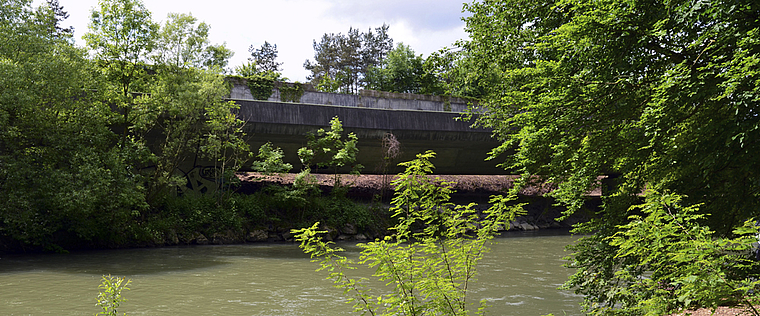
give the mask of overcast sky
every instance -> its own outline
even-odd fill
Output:
[[[397,45],[400,41],[411,46],[417,54],[427,55],[460,39],[467,37],[462,19],[462,0],[266,0],[143,0],[146,8],[152,12],[154,21],[163,23],[168,13],[190,13],[199,20],[210,24],[210,42],[216,44],[226,42],[227,47],[236,53],[230,60],[231,67],[242,64],[250,56],[248,49],[252,44],[258,49],[265,41],[278,45],[278,61],[283,63],[283,74],[291,80],[304,82],[309,72],[302,67],[305,59],[314,59],[313,40],[319,40],[324,33],[346,33],[350,27],[358,28],[362,33],[386,23],[390,25],[389,34]],[[86,33],[91,9],[97,6],[98,0],[58,0],[70,16],[62,25],[75,27],[75,37],[78,44],[83,46],[82,35]],[[35,4],[44,3],[44,0],[35,0]]]

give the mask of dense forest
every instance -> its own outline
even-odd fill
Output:
[[[586,236],[572,246],[568,265],[577,270],[564,287],[584,295],[586,312],[603,315],[661,315],[683,308],[737,304],[749,307],[758,304],[759,268],[750,253],[756,253],[760,201],[760,3],[752,0],[676,1],[613,0],[487,0],[464,4],[467,38],[424,59],[405,44],[394,45],[385,25],[365,32],[329,33],[314,42],[314,60],[305,61],[311,83],[322,92],[357,93],[359,89],[472,97],[480,101],[465,115],[477,126],[492,128],[501,145],[490,154],[522,177],[513,194],[536,181],[557,187],[547,195],[567,207],[566,217],[582,209],[590,189],[601,188],[603,204],[588,222],[576,225],[575,232]],[[242,123],[233,114],[238,105],[224,99],[229,92],[224,77],[233,74],[264,83],[281,80],[276,43],[250,48],[250,62],[228,69],[229,48],[208,42],[210,27],[189,14],[171,14],[163,24],[157,24],[139,0],[104,0],[92,11],[90,28],[85,33],[86,48],[73,45],[73,31],[61,26],[67,14],[56,0],[34,8],[28,0],[5,0],[0,15],[0,228],[0,250],[62,250],[76,244],[104,248],[147,243],[174,234],[241,230],[295,216],[307,227],[317,220],[341,219],[370,224],[377,215],[341,196],[338,176],[335,194],[314,193],[307,166],[294,187],[270,188],[266,194],[246,196],[234,194],[234,173],[247,164],[269,173],[290,170],[276,159],[282,153],[271,143],[256,156],[243,140]],[[337,118],[330,129],[314,133],[299,154],[306,162],[322,153],[340,153],[311,164],[339,165],[355,157],[355,136],[343,134]],[[176,189],[184,181],[172,172],[189,155],[215,162],[219,187],[206,195],[177,197]],[[147,143],[147,135],[160,135],[157,142]]]

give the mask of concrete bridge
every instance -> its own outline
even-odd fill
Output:
[[[432,150],[438,154],[434,161],[436,174],[507,174],[504,170],[496,167],[497,161],[485,161],[488,152],[500,144],[491,137],[491,130],[470,128],[470,123],[455,119],[462,114],[443,110],[455,108],[461,111],[466,105],[437,97],[416,98],[411,95],[404,98],[386,98],[374,96],[328,94],[307,90],[301,98],[301,103],[305,100],[332,100],[334,105],[280,102],[277,89],[269,100],[254,100],[240,93],[240,84],[235,84],[230,98],[240,105],[239,117],[246,122],[245,128],[251,148],[255,150],[268,141],[283,149],[286,162],[293,164],[295,170],[300,170],[301,165],[297,155],[297,149],[306,145],[306,134],[321,128],[329,128],[330,118],[337,116],[341,120],[345,133],[352,132],[358,136],[358,162],[365,166],[361,173],[368,174],[379,173],[382,160],[382,137],[387,133],[393,133],[401,145],[401,155],[392,164],[413,159],[417,153]],[[344,99],[356,98],[360,103],[353,106]],[[397,168],[388,170],[390,174],[401,170]],[[428,109],[409,109],[423,106]]]

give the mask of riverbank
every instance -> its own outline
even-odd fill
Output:
[[[369,226],[348,222],[338,226],[323,223],[321,229],[328,232],[323,238],[332,241],[367,241],[383,236],[389,218],[377,212],[386,213],[390,206],[388,202],[393,193],[390,183],[394,176],[372,175],[345,175],[340,175],[342,183],[349,185],[346,191],[347,198],[360,204],[374,214],[380,221],[379,225]],[[516,203],[525,203],[524,207],[526,214],[517,217],[499,232],[528,231],[551,229],[569,229],[575,224],[589,219],[589,213],[574,214],[560,221],[555,220],[561,217],[566,208],[554,205],[554,200],[543,195],[553,188],[547,187],[531,186],[520,192],[520,197]],[[507,175],[436,175],[431,177],[436,177],[448,182],[453,182],[455,192],[452,196],[452,202],[459,204],[477,203],[480,211],[490,208],[488,201],[491,195],[503,194],[511,188],[517,176]],[[187,238],[170,235],[166,241],[156,240],[156,246],[165,245],[197,244],[201,245],[214,244],[229,244],[255,242],[290,242],[294,240],[289,229],[298,228],[292,221],[241,232],[228,231],[207,236],[201,233],[197,233]],[[284,187],[292,185],[296,174],[263,175],[258,173],[242,173],[237,176],[242,182],[237,192],[243,194],[254,194],[273,186]],[[319,190],[327,194],[333,190],[334,174],[314,174]],[[599,206],[600,191],[591,191],[587,209],[591,210]],[[376,197],[385,197],[381,202]]]
[[[752,315],[751,311],[744,308],[734,307],[721,306],[713,310],[709,308],[702,308],[694,310],[689,310],[679,313],[667,315],[669,316],[727,316]]]
[[[82,232],[61,227],[49,233],[47,238],[35,244],[0,236],[0,254],[39,252],[55,252],[96,249],[155,247],[182,245],[215,245],[274,242],[293,242],[290,230],[310,226],[315,222],[321,222],[326,239],[336,241],[366,241],[381,237],[392,224],[388,210],[393,192],[389,185],[393,176],[371,175],[341,175],[342,182],[349,185],[337,195],[333,189],[334,175],[315,174],[317,190],[299,194],[289,189],[295,176],[291,174],[271,176],[249,173],[238,174],[241,182],[236,191],[221,199],[215,194],[186,194],[181,197],[170,195],[165,197],[150,209],[132,213],[131,217],[113,218],[108,222],[98,223],[101,234],[82,237]],[[553,229],[567,229],[574,224],[589,219],[586,213],[575,214],[561,221],[554,220],[562,215],[564,208],[553,205],[555,201],[543,195],[552,188],[530,187],[520,193],[519,203],[525,203],[526,213],[502,228],[502,232]],[[515,180],[514,176],[444,175],[438,177],[445,181],[455,183],[451,202],[461,205],[477,202],[479,211],[487,209],[490,195],[505,193]],[[591,195],[587,209],[594,210],[599,204],[599,198]]]

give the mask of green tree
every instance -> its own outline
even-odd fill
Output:
[[[440,94],[441,90],[437,85],[437,79],[426,71],[424,66],[425,62],[421,55],[416,55],[414,51],[409,46],[399,43],[396,48],[390,51],[379,67],[370,68],[367,72],[364,79],[367,88],[376,90],[392,92],[405,93]]]
[[[354,311],[372,315],[467,315],[473,304],[467,299],[477,275],[477,263],[488,250],[488,244],[501,227],[508,224],[521,209],[521,205],[508,206],[512,198],[493,196],[489,202],[494,205],[479,215],[474,203],[465,206],[449,203],[453,183],[427,177],[434,167],[430,161],[436,154],[429,151],[417,155],[417,159],[399,164],[407,169],[394,180],[395,193],[390,211],[398,223],[389,230],[392,234],[382,239],[359,245],[362,250],[358,262],[339,254],[343,249],[333,247],[331,242],[324,242],[320,236],[325,231],[318,231],[318,223],[309,228],[292,230],[304,251],[320,262],[321,270],[327,270],[336,287],[342,288],[354,304]],[[366,286],[367,278],[352,278],[349,273],[358,266],[365,266],[375,270],[372,276],[391,287],[381,289],[379,295]],[[476,314],[484,314],[484,301]]]
[[[232,179],[232,172],[237,171],[250,156],[248,145],[243,141],[242,122],[232,113],[240,107],[232,101],[223,100],[230,93],[222,76],[214,71],[195,68],[176,68],[171,65],[159,69],[151,86],[150,98],[141,98],[134,109],[136,120],[132,128],[135,141],[144,144],[150,143],[152,151],[144,167],[154,166],[146,184],[149,193],[148,201],[152,202],[168,193],[177,186],[184,186],[185,179],[177,176],[174,171],[185,161],[202,159],[216,166],[217,173],[213,177],[219,180],[219,187],[215,189],[220,193],[226,190]],[[156,132],[161,132],[161,137],[155,136]]]
[[[139,0],[99,0],[99,9],[91,11],[90,31],[83,36],[89,48],[93,50],[96,60],[103,64],[103,71],[108,79],[118,85],[119,91],[123,97],[128,97],[133,90],[132,84],[144,73],[144,64],[148,57],[155,47],[159,25],[152,20],[151,14]],[[128,119],[127,113],[124,120]]]
[[[229,58],[233,55],[232,51],[226,48],[224,44],[218,45],[210,45],[208,38],[210,26],[204,22],[198,23],[196,18],[189,14],[169,13],[165,22],[158,33],[156,48],[156,52],[154,57],[157,63],[171,65],[178,67],[191,67],[211,69],[218,66],[220,70],[226,66]]]
[[[176,186],[182,186],[185,179],[176,177],[175,172],[188,156],[204,159],[214,164],[219,187],[215,188],[221,199],[232,178],[231,173],[237,170],[250,155],[247,144],[242,141],[242,123],[232,112],[239,106],[223,99],[230,92],[219,72],[232,52],[222,46],[209,45],[208,34],[210,27],[204,23],[196,24],[198,19],[186,14],[169,14],[167,21],[160,31],[141,2],[130,0],[102,0],[99,10],[92,12],[91,32],[85,35],[88,44],[94,51],[94,56],[104,71],[111,86],[100,87],[104,93],[119,94],[110,101],[117,104],[122,115],[122,139],[119,146],[124,151],[134,156],[131,164],[143,172],[148,203],[155,206],[165,194],[169,194]],[[155,64],[147,66],[145,57],[153,53]],[[215,55],[219,47],[221,55],[211,58],[209,54]],[[152,74],[148,75],[146,69],[152,69]]]
[[[314,167],[319,168],[333,168],[335,188],[340,186],[340,178],[338,174],[338,168],[350,166],[352,174],[357,174],[364,166],[355,163],[358,150],[357,146],[358,138],[354,133],[350,133],[343,140],[343,129],[342,124],[337,116],[330,120],[330,130],[318,129],[316,133],[311,133],[307,134],[307,146],[303,147],[298,150],[298,155],[306,170],[310,170]]]
[[[494,156],[513,150],[515,154],[507,157],[504,166],[523,174],[524,181],[538,179],[555,184],[558,188],[550,194],[568,207],[568,213],[582,210],[589,189],[602,187],[604,204],[589,223],[577,226],[576,233],[594,233],[575,244],[572,266],[578,270],[567,286],[586,296],[586,307],[592,312],[602,313],[632,309],[637,302],[625,299],[624,291],[639,291],[619,279],[617,273],[641,262],[618,254],[621,246],[610,237],[632,230],[629,217],[638,212],[630,206],[655,203],[638,197],[646,188],[685,197],[680,203],[686,208],[699,205],[697,222],[715,232],[715,237],[731,237],[733,228],[760,214],[760,169],[756,158],[760,152],[760,117],[757,113],[760,96],[760,35],[759,7],[757,1],[628,1],[604,0],[540,1],[506,0],[477,2],[465,6],[473,15],[466,19],[471,38],[465,45],[479,66],[485,68],[494,67],[501,77],[480,107],[483,111],[476,124],[493,128],[503,145],[492,152]],[[667,301],[677,307],[684,306],[685,298]],[[729,278],[746,279],[748,274],[730,274]]]
[[[96,89],[102,85],[94,64],[87,59],[87,52],[75,47],[64,37],[56,36],[50,32],[50,11],[44,8],[32,9],[29,1],[4,1],[0,22],[0,87],[0,159],[0,210],[0,240],[22,248],[41,248],[56,250],[75,244],[88,244],[94,246],[118,245],[128,237],[135,234],[137,229],[129,224],[131,219],[145,209],[143,193],[137,180],[139,177],[127,162],[130,154],[113,148],[116,136],[109,127],[114,121],[114,116],[102,92]]]
[[[267,100],[272,95],[275,84],[278,81],[286,81],[287,79],[282,76],[280,72],[266,71],[262,71],[255,62],[249,61],[239,66],[235,67],[235,72],[246,79],[249,89],[254,99],[259,100]]]
[[[134,98],[132,92],[144,92],[147,78],[145,62],[155,47],[157,34],[159,27],[152,19],[151,14],[139,0],[99,0],[99,9],[91,11],[90,31],[83,36],[88,46],[94,53],[94,57],[101,66],[100,69],[107,80],[103,83],[108,85],[99,89],[109,94],[110,102],[116,105],[122,113],[121,127],[122,135],[120,145],[125,151],[129,146],[129,131],[131,126],[137,118],[133,116]]]
[[[66,27],[62,27],[60,24],[69,17],[68,12],[64,11],[64,7],[60,5],[59,0],[47,0],[47,8],[41,6],[40,9],[49,9],[50,11],[49,27],[49,31],[53,36],[61,38],[69,38],[73,36],[74,30],[73,26]]]
[[[252,57],[249,58],[249,60],[255,63],[258,72],[273,72],[278,73],[281,71],[280,67],[282,63],[275,62],[278,55],[277,45],[275,44],[273,45],[265,41],[259,49],[255,49],[253,45],[250,46],[249,51]]]
[[[489,89],[497,87],[500,81],[500,77],[494,66],[488,63],[482,63],[482,60],[477,60],[470,51],[464,47],[464,42],[456,42],[453,48],[444,48],[431,54],[425,61],[424,67],[426,75],[434,78],[434,85],[432,90],[438,92],[435,94],[442,94],[459,97],[465,97],[479,99],[484,97],[489,93]]]
[[[314,62],[307,60],[303,67],[312,72],[307,78],[316,87],[325,87],[329,92],[333,92],[335,83],[339,83],[337,91],[345,93],[358,93],[359,89],[364,86],[364,76],[369,69],[379,65],[393,47],[393,40],[386,34],[389,26],[385,24],[381,27],[376,28],[374,33],[371,28],[367,33],[360,33],[358,29],[350,28],[347,35],[330,33],[325,33],[319,42],[313,41],[313,46],[315,51]]]

